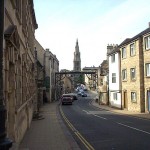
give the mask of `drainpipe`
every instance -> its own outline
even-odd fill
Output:
[[[9,150],[9,149],[12,145],[12,141],[7,138],[6,137],[6,130],[5,126],[6,118],[6,111],[4,101],[4,97],[3,80],[3,48],[4,26],[4,0],[0,0],[0,21],[1,19],[0,24],[0,150]]]

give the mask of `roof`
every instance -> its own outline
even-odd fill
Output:
[[[130,42],[135,40],[144,35],[150,32],[150,27],[146,29],[135,36],[134,37],[125,39],[119,46],[119,47],[126,44],[130,43]]]
[[[107,52],[107,56],[112,54],[115,53],[120,52],[119,47],[118,46],[114,47],[110,52]]]

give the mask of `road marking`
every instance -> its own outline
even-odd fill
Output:
[[[94,116],[95,116],[102,119],[107,120],[107,118],[99,116],[99,115],[94,114]]]
[[[85,110],[82,110],[88,114],[90,114],[97,117],[102,119],[107,120],[107,118],[103,117],[100,116],[90,112]]]
[[[140,129],[129,126],[121,123],[118,123],[118,124],[132,129],[145,133],[150,135],[150,132],[144,131],[145,130],[140,130]]]
[[[58,108],[60,108],[60,112],[63,118],[67,124],[74,133],[80,140],[83,144],[88,150],[95,150],[92,146],[91,144],[90,146],[90,144],[79,132],[70,122],[65,115],[62,110],[61,106]]]
[[[87,113],[88,115],[89,113],[89,112],[85,110],[81,110]]]

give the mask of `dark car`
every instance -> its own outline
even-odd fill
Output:
[[[73,99],[72,95],[68,94],[63,94],[61,98],[61,102],[62,106],[64,104],[71,104],[72,106]]]

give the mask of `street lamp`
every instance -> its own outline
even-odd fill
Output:
[[[3,91],[4,93],[3,84],[3,45],[4,29],[4,0],[0,0],[0,21],[1,19],[0,24],[0,150],[8,150],[12,145],[12,141],[7,138],[6,137],[5,125],[6,117],[6,111],[4,103],[4,95]]]

